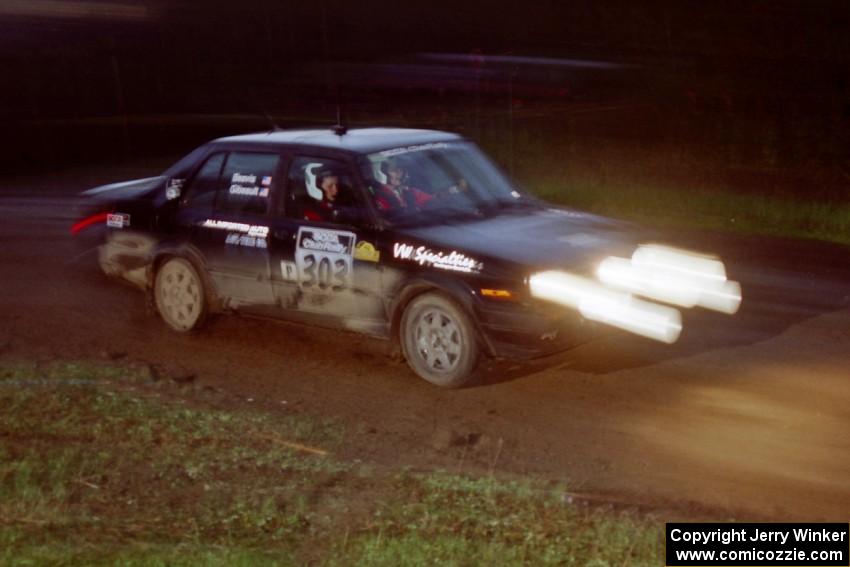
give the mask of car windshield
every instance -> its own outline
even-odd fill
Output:
[[[361,163],[362,173],[378,211],[390,224],[429,224],[467,216],[482,216],[498,211],[527,204],[533,200],[518,191],[501,171],[471,142],[440,142],[390,149],[363,156]]]

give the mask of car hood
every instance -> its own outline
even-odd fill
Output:
[[[470,255],[483,262],[507,263],[515,267],[538,269],[552,269],[557,268],[582,271],[593,268],[608,255],[630,256],[637,244],[646,241],[648,234],[632,224],[565,208],[547,207],[528,210],[510,211],[489,218],[451,222],[419,227],[406,227],[397,229],[396,234],[400,239],[423,245],[443,248],[447,252],[455,251]]]

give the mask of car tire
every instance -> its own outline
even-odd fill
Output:
[[[429,382],[442,387],[455,388],[468,385],[472,382],[479,355],[479,349],[476,332],[470,319],[466,312],[447,296],[441,293],[430,292],[418,296],[412,300],[403,313],[400,329],[403,352],[409,366],[418,375]]]
[[[203,281],[197,270],[188,260],[178,257],[172,257],[164,262],[157,270],[154,285],[154,299],[157,310],[164,322],[175,331],[183,333],[194,331],[201,327],[206,320],[208,309]]]

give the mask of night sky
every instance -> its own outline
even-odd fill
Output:
[[[64,163],[62,144],[90,144],[96,154],[104,136],[86,136],[83,122],[144,116],[182,116],[202,114],[272,114],[285,116],[326,116],[341,100],[348,115],[358,116],[358,106],[387,109],[404,97],[426,110],[437,94],[444,105],[463,97],[485,106],[489,97],[504,97],[507,81],[520,97],[567,102],[636,97],[663,105],[699,105],[703,112],[750,113],[755,106],[774,116],[793,114],[796,120],[812,120],[830,129],[844,130],[850,115],[850,5],[846,2],[559,1],[537,2],[354,2],[331,0],[304,2],[127,2],[0,0],[0,63],[5,69],[0,115],[8,129],[3,163],[10,169],[51,167]],[[501,64],[504,57],[528,57],[611,63],[609,70]],[[472,93],[467,81],[490,72],[491,84]],[[423,54],[455,54],[451,63],[423,59]]]

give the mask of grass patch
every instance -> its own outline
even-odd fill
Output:
[[[739,194],[729,191],[704,188],[685,191],[671,189],[661,185],[609,183],[604,186],[592,181],[579,181],[568,186],[562,181],[558,182],[540,180],[529,184],[534,193],[550,202],[567,205],[591,212],[631,220],[651,226],[699,228],[815,239],[850,244],[850,204],[841,202],[810,201],[792,196],[776,196],[761,194]]]
[[[423,565],[427,564],[466,565],[494,564],[503,565],[626,565],[659,564],[659,532],[653,524],[628,513],[617,515],[610,512],[577,508],[565,502],[563,487],[545,488],[535,482],[496,480],[489,478],[473,478],[436,472],[396,479],[406,483],[410,497],[389,502],[375,513],[376,526],[367,534],[358,538],[342,556],[344,564],[353,557],[355,564],[382,565]]]
[[[0,563],[14,565],[43,564],[202,565],[389,565],[568,564],[597,565],[660,564],[660,526],[651,519],[578,507],[565,499],[564,487],[528,481],[397,470],[380,472],[333,458],[343,439],[343,429],[336,423],[294,414],[273,414],[252,408],[222,409],[178,389],[167,395],[153,387],[145,371],[82,363],[41,365],[0,362],[0,517]]]
[[[650,226],[709,229],[818,239],[850,244],[850,193],[847,182],[849,168],[837,147],[815,149],[823,139],[816,135],[801,144],[799,155],[778,155],[787,140],[772,139],[774,124],[748,123],[746,115],[728,123],[728,117],[703,116],[697,122],[676,120],[674,108],[656,115],[648,108],[623,106],[620,110],[571,115],[569,108],[550,107],[543,118],[516,117],[511,131],[505,121],[493,120],[493,130],[479,140],[523,185],[546,200],[605,215],[637,221]]]

